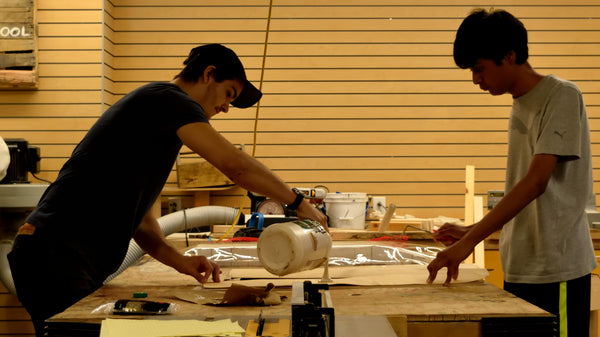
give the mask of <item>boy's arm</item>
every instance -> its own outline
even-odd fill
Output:
[[[435,279],[439,270],[444,267],[448,268],[447,278],[444,284],[449,284],[452,279],[457,279],[459,265],[473,250],[476,245],[494,232],[500,229],[510,220],[531,202],[544,192],[550,178],[558,160],[558,156],[546,154],[539,154],[534,156],[527,173],[525,177],[518,182],[486,216],[480,221],[472,226],[470,230],[457,242],[443,251],[437,254],[437,257],[428,265],[429,275],[428,282],[432,283]]]
[[[220,282],[220,269],[217,264],[209,260],[204,256],[185,256],[177,251],[175,248],[168,243],[160,228],[158,221],[149,212],[145,217],[134,235],[134,239],[145,252],[162,263],[176,269],[178,272],[192,276],[202,283],[207,282],[212,275],[214,282]]]

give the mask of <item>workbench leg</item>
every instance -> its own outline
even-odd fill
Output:
[[[590,312],[590,319],[589,336],[592,337],[598,337],[598,323],[599,325],[598,318],[598,312],[599,311],[595,310]]]
[[[393,329],[397,336],[398,337],[408,337],[407,326],[408,325],[407,320],[407,316],[391,316],[393,317],[388,317],[388,320]]]

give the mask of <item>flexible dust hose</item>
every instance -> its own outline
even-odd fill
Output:
[[[157,219],[162,231],[165,236],[184,230],[203,226],[218,225],[230,225],[235,219],[239,210],[234,208],[219,206],[202,206],[176,212],[169,214]],[[4,240],[0,242],[0,280],[11,294],[16,295],[16,291],[9,265],[7,257],[8,253],[12,250],[13,240]],[[139,260],[145,253],[133,239],[130,242],[127,254],[122,264],[117,271],[108,277],[103,283],[107,283],[128,267]]]
[[[16,295],[16,289],[13,280],[8,261],[7,257],[8,253],[12,250],[13,242],[12,240],[3,240],[0,244],[0,280],[11,294]]]
[[[216,206],[203,206],[179,211],[164,216],[157,219],[162,231],[165,236],[188,229],[205,226],[216,225],[229,225],[235,220],[238,210],[230,207]],[[128,250],[124,260],[118,270],[108,277],[103,283],[106,284],[130,266],[139,260],[145,253],[137,243],[132,239],[129,244]]]

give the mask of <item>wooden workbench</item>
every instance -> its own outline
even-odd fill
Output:
[[[329,288],[335,310],[335,316],[386,316],[398,336],[435,336],[437,331],[443,331],[445,336],[482,336],[482,326],[488,321],[502,318],[509,319],[516,318],[547,321],[553,320],[552,315],[484,281],[477,281],[465,283],[454,283],[450,286],[419,284],[384,286],[356,286],[334,285]],[[98,310],[120,299],[132,299],[135,292],[146,292],[149,300],[175,302],[178,309],[170,318],[185,318],[204,319],[234,317],[256,317],[262,308],[264,317],[289,317],[291,313],[291,287],[277,287],[275,291],[286,297],[281,305],[266,307],[218,307],[201,304],[208,302],[216,303],[222,299],[226,289],[202,288],[191,277],[179,274],[155,261],[150,261],[156,265],[149,269],[147,262],[142,266],[132,266],[109,283],[62,313],[53,317],[48,321],[55,326],[88,323],[97,331],[102,319],[120,317]],[[198,299],[195,303],[187,302],[191,297]],[[516,327],[513,321],[508,324]]]

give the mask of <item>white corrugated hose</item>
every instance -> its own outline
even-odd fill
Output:
[[[237,216],[238,210],[230,207],[216,206],[202,206],[183,210],[166,215],[157,219],[162,231],[165,236],[188,229],[205,226],[218,225],[231,225]],[[12,249],[13,240],[5,240],[0,243],[0,279],[10,293],[16,294],[16,291],[8,263],[7,255]],[[103,283],[107,283],[118,275],[131,265],[139,260],[145,253],[133,239],[130,242],[128,251],[122,264],[117,271],[108,277]]]

